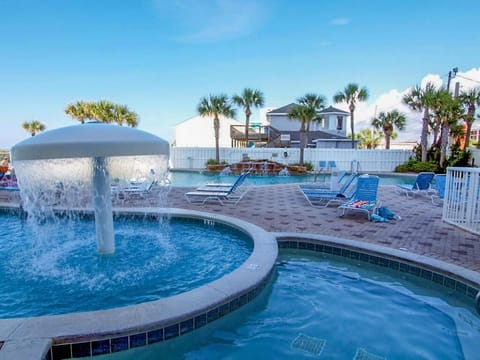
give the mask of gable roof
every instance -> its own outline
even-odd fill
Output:
[[[266,113],[269,115],[283,115],[288,114],[288,113],[292,108],[292,107],[296,105],[295,103],[291,103],[287,105],[286,105],[268,112]]]
[[[293,103],[289,104],[281,107],[268,112],[266,113],[269,115],[283,115],[288,114],[289,111],[297,104]],[[318,112],[318,114],[326,115],[329,114],[350,115],[350,113],[331,106],[328,107]]]
[[[350,115],[350,113],[339,109],[332,106],[330,106],[326,108],[320,111],[319,110],[319,114],[324,114],[322,115],[329,114],[337,114],[346,115]]]

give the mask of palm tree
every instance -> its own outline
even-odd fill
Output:
[[[76,103],[67,105],[67,106],[64,110],[66,114],[75,119],[79,121],[83,124],[87,118],[92,120],[93,116],[91,112],[91,104],[83,101],[77,101]]]
[[[370,129],[364,128],[365,129],[361,129],[357,136],[359,140],[359,148],[364,149],[375,149],[379,146],[384,135],[378,131],[374,129]]]
[[[94,116],[95,119],[105,123],[110,123],[114,121],[114,113],[113,115],[115,105],[111,102],[106,100],[102,100],[92,104],[92,108]]]
[[[246,118],[245,125],[245,132],[246,146],[248,146],[249,140],[249,129],[250,119],[252,107],[260,107],[264,105],[264,96],[262,92],[258,90],[253,90],[249,88],[245,88],[240,95],[235,94],[232,98],[233,102],[238,106],[243,108],[245,113]]]
[[[462,103],[467,109],[467,113],[464,119],[466,124],[465,141],[465,148],[468,148],[470,144],[471,129],[474,121],[475,121],[475,116],[476,106],[480,106],[480,88],[474,88],[466,92],[462,92],[459,96],[459,98]]]
[[[403,102],[407,105],[412,109],[416,111],[424,111],[422,122],[422,128],[420,141],[421,149],[421,158],[422,162],[427,162],[428,146],[428,131],[430,119],[430,109],[433,104],[435,96],[435,86],[431,83],[427,83],[424,89],[419,86],[414,87],[410,92],[403,97]]]
[[[208,97],[202,97],[198,106],[197,105],[197,110],[200,116],[213,117],[213,122],[215,141],[216,151],[215,153],[216,157],[215,159],[217,164],[220,163],[219,142],[219,134],[220,124],[219,117],[222,116],[233,118],[235,115],[235,111],[232,107],[226,94],[215,95],[211,95]]]
[[[378,130],[383,130],[385,137],[385,148],[390,150],[390,140],[395,127],[399,130],[404,130],[406,122],[406,116],[402,113],[395,109],[395,110],[386,113],[382,112],[372,121],[372,125]]]
[[[138,124],[138,114],[130,110],[129,109],[127,105],[119,105],[115,104],[113,105],[112,114],[112,120],[116,123],[121,126],[125,124],[132,127],[136,127]]]
[[[22,128],[31,134],[31,136],[35,136],[38,132],[44,131],[46,127],[45,126],[44,124],[37,120],[34,120],[30,122],[26,122],[22,123]]]
[[[350,112],[350,117],[352,140],[352,148],[356,147],[355,146],[354,117],[354,113],[355,107],[357,102],[365,101],[368,97],[368,90],[364,87],[360,89],[358,85],[353,83],[349,83],[345,88],[343,92],[340,91],[335,94],[333,98],[334,102],[337,103],[345,102],[348,104]]]
[[[440,167],[444,169],[446,162],[446,154],[450,132],[451,128],[456,126],[458,120],[465,117],[465,111],[459,99],[454,97],[450,92],[445,89],[441,89],[436,92],[432,108],[437,122],[441,124],[440,141]]]
[[[318,115],[318,111],[322,110],[326,101],[323,96],[310,93],[296,100],[299,103],[294,105],[287,114],[288,118],[297,120],[301,122],[300,133],[300,158],[299,162],[302,166],[304,163],[304,152],[308,139],[308,135],[311,122],[320,120],[322,118]]]

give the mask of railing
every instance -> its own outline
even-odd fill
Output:
[[[473,168],[449,167],[447,170],[446,185],[444,199],[442,219],[447,222],[471,232],[480,235],[480,180],[480,168]]]
[[[307,148],[304,154],[304,161],[312,164],[316,170],[320,160],[335,161],[338,169],[341,170],[350,171],[352,166],[352,160],[355,160],[355,169],[363,173],[388,172],[393,172],[396,166],[405,162],[414,154],[410,151],[404,150],[368,150],[346,149],[327,149]],[[300,149],[296,148],[220,148],[220,161],[224,161],[230,164],[242,161],[246,157],[253,160],[272,160],[287,165],[291,165],[299,162]],[[172,147],[170,155],[170,165],[172,169],[183,170],[201,170],[205,169],[207,160],[215,158],[215,148]]]

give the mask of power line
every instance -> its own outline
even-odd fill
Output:
[[[457,74],[457,76],[463,79],[467,80],[480,84],[480,81],[473,79],[460,75]]]

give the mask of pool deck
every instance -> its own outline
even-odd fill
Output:
[[[377,223],[368,221],[366,214],[361,212],[350,212],[340,218],[340,211],[335,204],[324,208],[311,207],[296,184],[285,184],[281,185],[250,186],[248,191],[238,204],[221,204],[217,201],[210,201],[204,204],[190,204],[183,195],[194,187],[170,187],[167,198],[167,204],[161,204],[159,198],[153,195],[146,199],[135,199],[123,204],[113,204],[117,207],[154,207],[159,206],[171,208],[188,209],[229,216],[250,222],[270,232],[323,235],[375,244],[439,260],[475,271],[480,273],[480,236],[466,231],[442,221],[442,206],[433,205],[430,198],[424,196],[408,197],[395,191],[395,186],[380,186],[378,196],[381,204],[400,216],[402,220],[396,220],[385,223]],[[0,207],[19,206],[13,202],[5,203],[0,201]]]
[[[240,202],[236,205],[230,204],[221,205],[216,201],[210,201],[203,205],[188,203],[183,194],[192,188],[171,187],[168,197],[168,207],[197,210],[227,215],[253,223],[270,232],[281,232],[323,235],[371,243],[425,256],[480,272],[480,236],[468,232],[442,221],[442,207],[432,204],[430,197],[420,196],[409,198],[395,192],[395,186],[380,186],[378,196],[381,204],[400,216],[402,220],[377,223],[368,221],[366,214],[361,212],[348,212],[344,217],[340,217],[341,212],[335,204],[325,208],[315,208],[309,205],[296,184],[251,187]]]
[[[480,284],[480,236],[468,232],[442,221],[442,207],[433,205],[429,197],[421,196],[410,198],[395,192],[395,186],[380,186],[378,195],[381,205],[400,215],[402,219],[383,223],[370,222],[364,212],[351,212],[340,218],[341,213],[336,205],[322,208],[314,208],[309,204],[296,184],[249,187],[245,195],[236,205],[227,203],[223,205],[216,201],[211,201],[204,204],[191,204],[183,195],[194,188],[180,187],[170,187],[166,203],[161,203],[162,196],[156,196],[154,191],[145,199],[138,198],[114,203],[114,209],[122,209],[127,212],[142,212],[165,208],[210,213],[212,218],[232,217],[260,227],[262,242],[270,239],[293,238],[318,239],[322,237],[335,239],[337,244],[359,243],[365,249],[387,248],[391,255],[416,262],[421,258],[422,262],[431,264],[435,268],[442,268],[448,273],[467,273],[467,278],[473,278],[475,284]],[[53,338],[60,349],[63,345],[63,334],[111,334],[118,335],[119,328],[131,337],[146,336],[152,317],[151,303],[126,308],[100,311],[93,315],[88,313],[70,314],[43,318],[5,319],[0,327],[0,339],[10,340],[0,347],[0,359],[21,358],[38,360],[49,351]],[[256,266],[241,268],[237,280],[227,277],[220,279],[215,293],[231,295],[229,291],[218,291],[223,286],[238,292],[238,284],[252,279],[251,269],[263,268]],[[171,309],[164,304],[176,304],[176,309],[184,309],[186,305],[175,298],[167,298],[162,306],[154,305],[158,325],[171,327]],[[211,297],[210,287],[195,289],[201,295],[181,294],[198,306],[198,298]],[[18,201],[9,197],[8,201],[0,201],[0,208],[19,207]],[[254,264],[260,264],[266,257],[261,253]],[[52,321],[46,328],[41,326],[45,321]],[[132,326],[142,333],[132,334]],[[75,344],[79,340],[72,337],[69,341]],[[168,310],[166,316],[159,309]],[[195,313],[187,307],[189,315]],[[44,334],[47,327],[50,333]],[[90,320],[96,318],[99,323]],[[139,320],[146,321],[147,326]],[[261,245],[260,250],[265,251]]]

